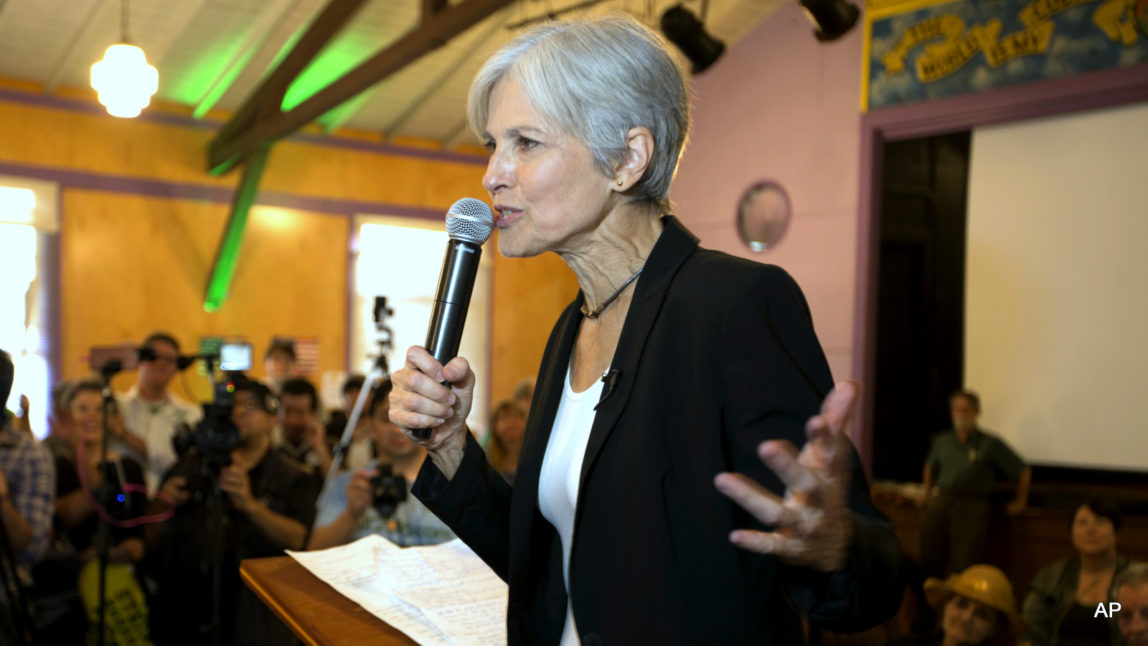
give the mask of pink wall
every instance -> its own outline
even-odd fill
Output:
[[[816,329],[837,380],[852,376],[860,137],[859,89],[862,40],[860,25],[831,45],[818,42],[796,3],[786,3],[720,59],[711,69],[694,79],[695,105],[693,136],[679,170],[672,194],[678,216],[699,237],[704,246],[786,268],[801,285],[811,305]],[[762,178],[777,181],[787,190],[794,211],[789,230],[776,248],[762,253],[749,252],[739,240],[735,225],[735,207],[744,189]]]

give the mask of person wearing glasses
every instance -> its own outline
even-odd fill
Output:
[[[171,439],[180,424],[195,425],[202,417],[202,411],[169,390],[169,384],[178,372],[179,342],[167,332],[153,332],[144,339],[139,352],[138,382],[127,391],[117,396],[118,407],[122,417],[122,425],[114,417],[109,418],[109,448],[136,459],[145,466],[145,475],[149,492],[154,493],[167,469],[177,461]]]
[[[173,646],[211,644],[243,644],[247,646],[267,646],[296,643],[289,630],[240,580],[239,565],[244,559],[281,556],[284,549],[299,550],[305,546],[309,527],[313,525],[320,482],[299,461],[272,446],[271,435],[279,402],[265,384],[242,378],[236,380],[230,417],[238,433],[238,443],[228,454],[228,464],[219,466],[189,453],[168,471],[159,493],[176,508],[170,520],[151,528],[148,571],[156,586],[152,622],[155,643]]]

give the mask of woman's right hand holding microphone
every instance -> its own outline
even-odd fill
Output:
[[[426,350],[419,346],[412,346],[407,352],[404,367],[391,375],[393,388],[389,396],[389,414],[391,422],[402,428],[413,440],[427,448],[429,457],[448,479],[452,478],[461,462],[465,447],[467,429],[466,420],[472,407],[475,376],[465,358],[456,357],[443,366]],[[429,439],[417,438],[411,434],[411,429],[432,428]]]

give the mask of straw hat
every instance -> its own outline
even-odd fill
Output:
[[[957,594],[1000,611],[1008,620],[1015,631],[1022,631],[1023,622],[1017,613],[1013,589],[1007,576],[999,569],[990,565],[978,564],[969,567],[959,574],[952,575],[945,580],[934,578],[927,579],[924,585],[925,595],[930,605],[938,609],[953,594]]]

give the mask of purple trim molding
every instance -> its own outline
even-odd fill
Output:
[[[0,173],[56,182],[63,188],[76,188],[175,199],[199,200],[217,203],[231,203],[235,188],[229,187],[166,181],[39,166],[11,164],[0,162]],[[444,216],[442,210],[391,203],[308,196],[276,192],[261,191],[256,201],[257,205],[312,211],[348,216],[358,213],[373,213],[438,220]]]
[[[356,255],[358,233],[356,225],[356,218],[349,216],[348,221],[347,246],[347,266],[345,274],[345,313],[344,336],[344,370],[348,375],[352,373],[352,341],[354,316],[352,310],[355,299],[355,286],[357,279],[356,265],[357,253]]]
[[[861,121],[859,205],[853,348],[853,377],[867,384],[874,384],[876,356],[877,285],[876,281],[879,249],[880,209],[884,142],[931,136],[991,125],[1118,106],[1148,101],[1148,62],[1137,65],[1094,72],[1075,77],[1028,84],[872,111],[863,115]],[[871,471],[873,440],[873,390],[863,390],[858,412],[861,429],[853,434],[866,469]]]
[[[49,389],[63,377],[62,353],[62,323],[63,313],[61,309],[62,299],[61,269],[60,265],[61,249],[60,241],[65,227],[65,218],[63,202],[57,191],[57,232],[46,237],[47,257],[44,265],[49,268],[50,275],[47,284],[49,307],[51,315],[46,323],[47,327],[46,334],[50,346],[47,350],[49,377]]]
[[[394,156],[485,166],[488,160],[485,155],[433,150],[345,138],[297,132],[286,139],[299,143]],[[82,113],[103,115],[107,113],[99,105],[86,101],[38,93],[32,93],[0,87],[0,101],[10,102]],[[202,130],[217,130],[224,125],[220,121],[212,119],[201,119],[153,110],[142,113],[138,120]]]

